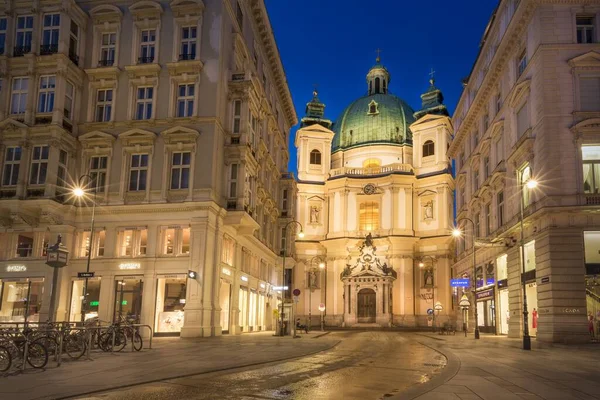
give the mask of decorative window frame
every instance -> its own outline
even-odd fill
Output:
[[[581,111],[581,95],[580,82],[581,78],[600,77],[600,54],[594,51],[590,51],[590,52],[580,55],[569,60],[568,61],[573,76],[574,92],[574,113],[576,121],[580,121],[583,119],[600,116],[600,112],[589,111],[587,112]]]
[[[107,4],[103,4],[95,7],[89,12],[93,22],[92,34],[93,38],[93,48],[91,62],[92,68],[96,68],[99,67],[102,34],[109,33],[116,33],[115,53],[114,66],[106,68],[116,68],[119,64],[121,25],[122,27],[123,13],[118,7]]]
[[[126,226],[124,227],[118,227],[115,232],[117,236],[115,243],[115,250],[114,254],[116,258],[136,258],[145,257],[149,256],[148,249],[148,244],[151,230],[146,226]],[[132,233],[132,255],[121,255],[121,244],[124,239],[123,236],[124,232],[131,229]],[[146,243],[146,250],[145,254],[140,254],[141,236],[141,231],[147,230]],[[106,252],[106,242],[105,244],[105,254]]]
[[[97,199],[106,201],[108,198],[111,174],[111,167],[113,155],[114,144],[116,140],[114,136],[101,131],[94,131],[81,135],[78,139],[82,147],[82,171],[88,174],[91,158],[95,156],[107,156],[107,171],[105,181],[105,187],[96,194]]]
[[[191,120],[195,119],[198,115],[200,80],[200,72],[203,65],[199,65],[192,71],[181,72],[177,67],[170,68],[173,66],[169,65],[169,72],[171,76],[170,81],[170,95],[169,97],[171,100],[169,104],[168,113],[169,118],[175,118],[179,121]],[[194,106],[192,116],[188,117],[177,117],[177,110],[178,88],[179,86],[185,84],[194,84]]]
[[[158,98],[159,78],[160,66],[157,64],[144,64],[139,66],[125,66],[129,76],[128,110],[127,119],[134,126],[137,124],[146,125],[156,120]],[[137,90],[141,87],[153,87],[152,111],[152,115],[150,119],[137,120],[135,117],[137,100]]]
[[[368,105],[367,115],[375,115],[379,114],[378,105],[378,103],[373,100]],[[373,112],[372,113],[371,109],[374,105],[375,107],[375,111]]]
[[[95,125],[99,127],[113,126],[115,120],[118,101],[118,69],[106,68],[105,69],[95,70],[85,70],[90,80],[88,94],[87,117],[87,121],[94,121],[87,124],[88,125]],[[96,99],[97,91],[104,89],[113,89],[113,97],[111,115],[111,119],[107,122],[95,122]]]
[[[196,130],[180,126],[176,126],[161,132],[164,143],[164,150],[162,176],[161,198],[164,200],[175,201],[191,201],[193,196],[193,187],[196,155],[197,149],[197,140],[201,133]],[[188,150],[191,154],[189,182],[189,187],[186,189],[170,189],[170,178],[172,158],[173,152],[182,152]]]
[[[530,127],[520,136],[520,132],[517,132],[517,113],[525,104],[530,99],[531,83],[531,79],[527,79],[515,86],[515,87],[509,101],[509,105],[513,111],[512,115],[513,117],[512,130],[515,134],[514,141],[513,143],[517,143],[521,137],[525,137],[527,135],[527,131],[531,129],[531,110],[532,108],[530,103],[528,106],[528,113],[527,117],[529,122]]]
[[[577,42],[577,24],[576,19],[578,16],[581,17],[589,16],[594,18],[594,33],[595,35],[593,44],[597,44],[600,40],[600,7],[595,6],[591,5],[585,5],[585,8],[580,6],[571,9],[572,21],[572,44],[581,44]]]
[[[133,17],[132,41],[131,56],[132,58],[130,64],[133,65],[137,65],[140,52],[141,36],[141,31],[144,30],[154,29],[156,31],[155,50],[155,58],[151,64],[158,64],[161,37],[160,33],[161,29],[161,16],[163,13],[163,7],[157,2],[146,0],[135,2],[135,3],[128,8]]]
[[[195,26],[197,29],[196,46],[196,60],[188,60],[191,61],[196,61],[200,59],[200,53],[202,37],[203,12],[205,7],[202,0],[173,0],[170,4],[174,19],[173,30],[173,51],[172,58],[173,62],[178,62],[180,53],[181,35],[182,28],[191,26]]]
[[[183,225],[180,224],[176,225],[161,225],[159,228],[159,238],[158,243],[159,247],[156,249],[155,253],[157,257],[186,257],[190,256],[191,252],[191,236],[192,232],[189,225]],[[167,254],[164,252],[164,248],[166,241],[166,237],[165,237],[167,229],[174,229],[174,241],[173,245],[174,249],[173,254]],[[183,241],[183,229],[190,229],[190,239],[189,243],[190,249],[190,253],[182,253]]]
[[[145,130],[136,128],[119,134],[118,137],[122,144],[121,173],[120,177],[119,200],[126,202],[141,202],[146,203],[150,201],[150,195],[152,178],[153,164],[153,159],[155,147],[155,143],[157,136],[155,133]],[[147,183],[145,192],[128,192],[129,178],[129,171],[131,155],[137,153],[145,153],[149,154],[148,161]]]

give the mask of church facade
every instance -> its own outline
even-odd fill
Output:
[[[434,80],[422,97],[422,108],[416,112],[403,100],[388,91],[391,75],[378,59],[367,75],[367,94],[350,103],[334,123],[325,117],[325,105],[319,100],[316,92],[306,108],[306,114],[296,135],[295,144],[298,150],[298,179],[297,220],[303,225],[304,237],[296,241],[297,263],[292,272],[292,286],[302,291],[296,300],[296,317],[314,327],[323,321],[326,326],[439,326],[448,321],[453,313],[452,298],[448,283],[453,254],[451,237],[453,193],[454,187],[450,162],[446,152],[453,130],[440,90],[434,86]]]

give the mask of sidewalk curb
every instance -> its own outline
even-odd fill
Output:
[[[226,367],[184,374],[162,378],[149,380],[102,389],[72,394],[60,397],[56,397],[50,398],[54,400],[73,399],[78,397],[101,393],[133,387],[143,385],[194,376],[239,369],[255,366],[259,366],[277,362],[292,360],[313,355],[330,350],[337,346],[342,340],[338,340],[330,346],[326,348],[304,354],[291,357],[284,357],[271,360]]]
[[[416,342],[437,352],[444,356],[447,361],[446,367],[438,374],[426,383],[414,385],[403,392],[395,396],[389,398],[395,400],[412,400],[427,393],[451,380],[459,372],[461,365],[460,359],[452,352],[446,348],[442,349],[438,345],[434,346],[415,339]],[[427,336],[421,335],[432,340],[437,339]],[[441,340],[445,342],[442,338]]]

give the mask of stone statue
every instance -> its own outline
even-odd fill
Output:
[[[425,286],[433,286],[433,276],[432,271],[428,269],[424,271],[424,280]]]
[[[319,215],[320,211],[318,207],[316,206],[312,206],[310,212],[310,222],[313,223],[319,223]]]
[[[431,200],[424,205],[424,209],[425,219],[433,219],[433,200]]]
[[[371,233],[368,233],[368,234],[365,239],[365,246],[368,247],[373,247],[373,241]]]
[[[309,274],[309,288],[312,289],[313,289],[317,288],[317,275],[315,271],[310,271]]]

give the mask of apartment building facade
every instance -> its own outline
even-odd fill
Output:
[[[70,252],[68,265],[59,272],[57,320],[78,320],[95,316],[106,321],[127,316],[152,327],[156,333],[207,336],[271,329],[279,299],[273,287],[281,284],[281,229],[292,215],[296,188],[293,177],[288,172],[288,135],[297,118],[263,0],[236,1],[198,0],[149,1],[9,1],[0,6],[0,162],[3,168],[0,189],[0,238],[1,322],[44,321],[50,317],[51,268],[45,265],[45,248],[60,236]],[[87,303],[83,303],[83,279],[77,273],[86,271],[88,253],[94,278],[88,280]],[[87,192],[83,199],[73,198],[71,189],[82,184]],[[91,231],[92,211],[96,220]]]
[[[596,323],[599,317],[597,282],[600,242],[595,160],[600,156],[600,119],[600,38],[599,34],[600,3],[583,1],[501,0],[486,29],[480,50],[453,116],[455,135],[448,152],[456,164],[456,199],[458,224],[466,228],[465,236],[456,242],[458,256],[452,272],[455,278],[470,278],[477,288],[453,289],[457,305],[463,292],[469,295],[471,305],[467,315],[470,329],[474,326],[474,306],[478,309],[478,325],[481,331],[517,337],[522,336],[524,324],[523,311],[524,286],[528,307],[529,333],[542,342],[580,342],[589,340],[589,321]],[[521,260],[520,208],[523,204],[524,266]],[[533,179],[539,185],[531,190],[526,183]],[[476,262],[473,266],[473,247],[476,252]],[[463,319],[457,308],[458,321]],[[464,218],[473,220],[472,226]]]

